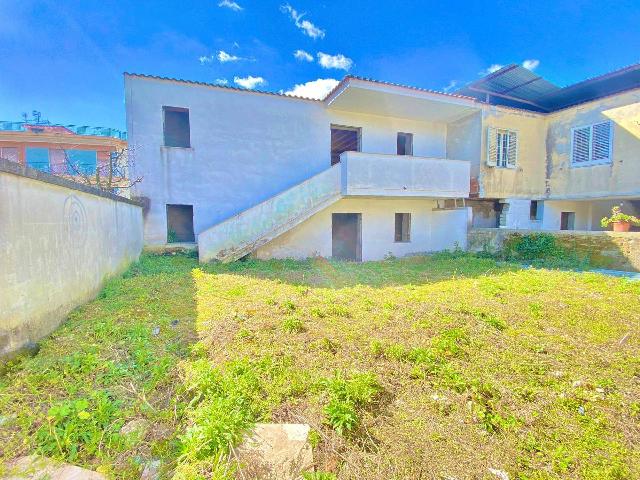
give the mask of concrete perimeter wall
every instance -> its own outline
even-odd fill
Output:
[[[553,234],[556,238],[559,245],[569,250],[577,252],[580,257],[589,257],[593,267],[630,271],[640,271],[640,232],[619,233],[608,231],[548,231],[520,230],[497,228],[476,228],[468,230],[468,239],[467,243],[469,251],[481,251],[485,248],[495,251],[501,249],[505,239],[515,234],[524,235],[535,233]]]
[[[50,333],[63,321],[72,309],[90,300],[98,293],[106,279],[125,270],[130,263],[138,258],[143,244],[143,222],[141,206],[129,200],[6,161],[0,159],[0,358]]]

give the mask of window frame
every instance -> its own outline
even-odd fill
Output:
[[[18,147],[16,146],[0,146],[0,159],[4,159],[12,162],[19,163],[20,156],[20,152]],[[10,155],[4,156],[6,151],[12,151],[13,155],[9,156]]]
[[[530,207],[529,211],[530,221],[534,222],[538,222],[542,220],[544,205],[542,200],[532,199],[530,202]],[[535,211],[535,215],[531,214]],[[534,207],[535,204],[535,209]]]
[[[332,147],[332,131],[335,130],[351,131],[356,133],[357,147],[356,152],[362,152],[362,127],[349,126],[345,125],[335,124],[330,124],[330,161],[332,166],[339,163],[339,157],[343,152],[337,155],[338,160],[334,162],[334,155]]]
[[[486,146],[486,165],[493,168],[512,169],[517,169],[519,153],[519,130],[492,126],[487,127]],[[498,135],[504,135],[505,133],[509,134],[506,149],[506,158],[504,164],[499,160],[500,152],[505,152],[505,148],[502,144],[503,142],[498,143]],[[511,148],[512,139],[511,138],[512,134],[515,139],[514,158],[512,163],[510,163],[508,155]],[[491,158],[491,144],[493,135],[495,135],[495,158]]]
[[[411,228],[412,230],[411,213],[409,212],[396,212],[394,216],[394,243],[411,243]],[[407,220],[408,225],[406,228],[406,239],[404,233],[404,219],[408,219]],[[401,218],[403,219],[400,223],[400,231],[398,235],[398,216],[402,216]]]
[[[25,166],[47,173],[51,173],[51,158],[50,149],[47,147],[40,147],[26,146],[24,151],[25,159]],[[47,157],[47,164],[46,169],[39,168],[30,163],[29,156],[29,151],[32,150],[46,151]],[[44,162],[36,162],[40,163],[44,164]]]
[[[192,148],[191,139],[191,122],[190,109],[185,107],[177,107],[173,106],[163,105],[162,108],[162,123],[163,143],[163,147],[170,148],[179,148],[188,149]],[[166,122],[166,116],[167,112],[173,112],[186,113],[187,117],[188,137],[187,145],[167,145]]]
[[[577,126],[571,128],[570,157],[570,164],[571,168],[578,168],[602,165],[611,165],[613,162],[612,156],[613,152],[613,146],[614,134],[613,123],[610,119],[593,123]],[[609,134],[608,157],[606,160],[593,160],[593,130],[596,125],[602,125],[607,124],[609,128]],[[589,128],[589,147],[588,145],[589,160],[584,162],[575,162],[574,157],[575,131]]]
[[[414,156],[414,134],[409,132],[397,132],[396,139],[396,155],[401,156]],[[405,153],[399,153],[399,141],[402,135],[405,140]],[[409,141],[409,147],[407,152],[407,146],[406,139],[410,140]]]

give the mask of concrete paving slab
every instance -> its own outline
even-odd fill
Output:
[[[107,477],[102,474],[76,466],[45,457],[34,455],[22,457],[9,464],[7,472],[2,478],[4,480],[107,480]]]
[[[292,480],[300,478],[302,472],[311,471],[313,467],[313,459],[311,446],[308,441],[310,427],[306,424],[256,424],[254,431],[244,441],[237,450],[238,461],[241,469],[253,478],[267,478],[275,480]]]

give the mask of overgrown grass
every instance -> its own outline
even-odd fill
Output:
[[[5,461],[34,451],[102,471],[115,478],[138,478],[145,460],[161,458],[165,475],[177,479],[241,478],[232,448],[256,421],[310,423],[317,473],[305,476],[312,479],[489,478],[489,468],[504,470],[517,479],[617,479],[640,478],[640,339],[638,335],[640,284],[593,274],[519,268],[515,265],[458,253],[356,264],[327,261],[251,261],[200,266],[193,257],[144,255],[122,278],[109,282],[97,300],[74,312],[64,326],[42,343],[39,355],[16,362],[0,380],[0,456]],[[149,421],[150,429],[140,435],[124,435],[121,427],[133,419]]]

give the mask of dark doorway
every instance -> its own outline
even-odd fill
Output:
[[[575,226],[575,212],[561,212],[561,222],[560,229],[563,230],[574,230]]]
[[[340,154],[346,151],[360,151],[360,128],[353,127],[331,126],[331,166],[340,162]]]
[[[332,216],[332,257],[336,259],[355,261],[361,261],[361,213],[334,213]]]
[[[397,135],[397,155],[413,155],[413,134],[400,132]]]
[[[167,223],[167,243],[186,242],[195,242],[195,239],[193,223],[193,205],[166,205]]]

